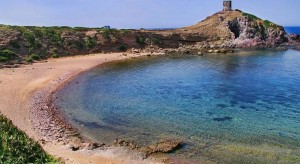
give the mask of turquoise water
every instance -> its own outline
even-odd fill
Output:
[[[147,57],[111,63],[93,69],[81,75],[57,93],[58,98],[56,104],[61,108],[68,120],[86,136],[100,142],[112,143],[115,138],[119,138],[136,141],[140,145],[147,145],[156,142],[161,139],[170,138],[180,139],[184,141],[184,147],[169,156],[199,160],[236,162],[248,160],[257,162],[286,160],[290,162],[300,161],[300,52],[290,50],[282,52],[267,50],[260,50],[248,51],[239,51],[232,55],[210,55],[204,56],[182,55],[175,55],[159,57]]]

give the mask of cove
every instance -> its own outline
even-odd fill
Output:
[[[133,140],[140,145],[148,145],[163,139],[180,139],[185,143],[183,148],[169,154],[170,158],[184,158],[194,161],[208,161],[229,163],[236,162],[280,162],[300,162],[300,52],[291,50],[284,51],[262,50],[237,50],[236,54],[199,56],[193,55],[170,55],[155,57],[146,57],[114,62],[102,65],[82,74],[58,91],[55,103],[63,113],[68,121],[86,137],[96,141],[111,144],[115,138]]]

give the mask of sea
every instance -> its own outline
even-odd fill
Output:
[[[182,141],[181,148],[166,155],[175,161],[182,160],[187,160],[193,163],[213,162],[218,163],[300,163],[300,89],[299,85],[300,79],[300,52],[295,50],[279,51],[271,49],[245,49],[237,50],[234,54],[201,56],[193,55],[173,55],[144,57],[122,61],[113,62],[99,66],[82,74],[57,92],[55,104],[64,114],[67,120],[86,137],[97,142],[112,144],[115,138],[135,141],[139,146],[147,146],[164,139],[176,139]]]
[[[288,27],[284,27],[287,33],[292,34],[290,33],[295,33],[299,35],[300,35],[300,26],[286,26]]]

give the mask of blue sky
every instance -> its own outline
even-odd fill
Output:
[[[181,27],[194,24],[204,19],[208,16],[222,9],[222,0],[1,0],[0,5],[0,24],[19,25],[54,26],[74,26],[101,27],[105,25],[109,25],[115,28],[158,28]],[[258,16],[263,19],[267,19],[279,24],[286,26],[300,26],[300,0],[233,0],[233,7]]]

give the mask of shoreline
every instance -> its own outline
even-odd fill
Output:
[[[0,69],[0,90],[5,92],[0,92],[0,112],[11,120],[17,127],[26,132],[29,137],[34,139],[39,142],[46,152],[68,163],[153,163],[168,162],[168,159],[163,156],[151,156],[148,158],[142,155],[140,149],[130,147],[137,146],[133,142],[121,140],[112,146],[93,142],[87,137],[83,137],[76,129],[71,126],[60,111],[56,109],[52,102],[56,91],[63,87],[75,78],[86,71],[106,63],[124,60],[139,57],[145,57],[150,55],[149,53],[138,54],[110,53],[108,54],[93,54],[80,56],[60,58],[29,65],[25,65],[19,68],[7,69]],[[165,54],[150,54],[153,56]]]
[[[1,103],[0,108],[1,113],[6,116],[19,128],[26,133],[29,137],[34,139],[39,142],[46,152],[68,163],[156,163],[160,163],[152,159],[144,159],[139,153],[129,152],[126,148],[118,147],[107,147],[102,144],[96,144],[82,137],[63,117],[60,112],[56,110],[51,102],[51,97],[58,89],[62,87],[75,77],[88,70],[107,62],[122,60],[149,55],[147,54],[129,54],[125,55],[121,53],[112,53],[108,54],[96,54],[80,56],[55,59],[51,59],[47,62],[35,63],[31,65],[26,65],[19,68],[7,69],[0,69],[1,78],[0,89],[3,91],[0,96]],[[151,54],[154,55],[161,55],[159,54]]]

